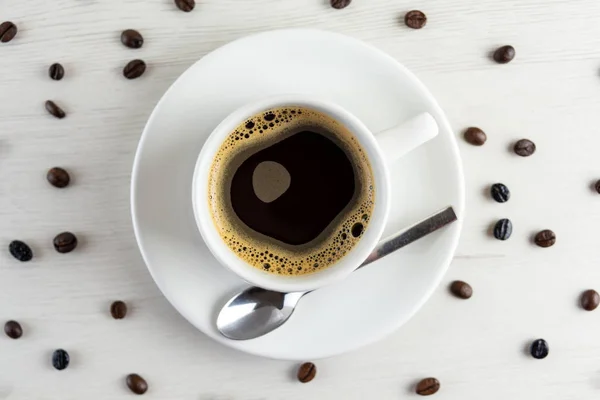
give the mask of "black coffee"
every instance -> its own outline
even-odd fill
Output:
[[[222,145],[213,162],[209,180],[209,201],[214,222],[222,237],[229,247],[248,263],[269,272],[286,275],[297,275],[311,273],[326,268],[341,259],[360,239],[369,222],[375,195],[372,171],[364,151],[351,133],[343,126],[327,115],[307,108],[287,107],[267,111],[251,117],[237,128]]]
[[[250,228],[272,238],[291,245],[302,245],[315,239],[351,201],[355,190],[355,178],[352,164],[342,149],[324,135],[308,130],[297,133],[265,149],[259,151],[244,161],[234,174],[231,184],[231,204],[238,217]],[[255,195],[253,176],[258,165],[268,161],[277,163],[286,169],[294,183],[280,197],[271,202],[265,202]]]

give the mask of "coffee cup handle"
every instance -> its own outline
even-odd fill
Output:
[[[424,112],[417,115],[397,126],[378,133],[375,136],[381,150],[388,166],[401,157],[423,144],[437,136],[439,129],[437,123],[431,114]]]

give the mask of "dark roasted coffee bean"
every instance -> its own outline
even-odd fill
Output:
[[[123,75],[128,79],[135,79],[143,75],[146,69],[146,63],[142,60],[137,59],[131,61],[124,67],[123,71]]]
[[[470,127],[465,131],[464,136],[465,140],[469,143],[476,146],[480,146],[484,144],[486,142],[487,138],[486,134],[480,129],[476,127]]]
[[[53,241],[54,248],[60,253],[68,253],[72,251],[77,247],[78,241],[75,235],[69,232],[63,232],[56,236]]]
[[[513,229],[511,221],[508,219],[500,219],[495,225],[493,232],[495,238],[501,240],[505,240],[509,239],[512,233],[512,229]]]
[[[122,32],[121,37],[121,42],[127,47],[134,49],[138,49],[143,46],[144,40],[141,34],[136,30],[131,29],[127,29]]]
[[[536,144],[531,141],[527,139],[521,139],[515,143],[514,148],[515,153],[519,155],[519,156],[526,157],[532,155],[536,150]]]
[[[299,368],[297,373],[297,377],[300,382],[305,383],[312,381],[315,378],[316,374],[316,367],[313,363],[309,362],[305,363],[303,363]]]
[[[345,8],[350,5],[351,1],[352,0],[330,0],[330,3],[333,8],[337,9],[341,9]]]
[[[21,337],[23,333],[23,331],[21,325],[17,322],[12,320],[5,322],[4,330],[5,334],[9,337],[13,339],[17,339]]]
[[[426,396],[434,394],[438,392],[440,388],[440,382],[436,378],[431,377],[420,380],[416,387],[416,393],[423,396]]]
[[[47,173],[47,179],[50,184],[58,188],[64,188],[69,185],[70,181],[70,177],[67,171],[62,168],[58,167],[52,167]]]
[[[31,248],[27,244],[23,242],[18,240],[13,240],[9,245],[9,251],[13,257],[20,261],[25,262],[32,260],[33,254]]]
[[[140,375],[136,374],[129,374],[126,378],[126,383],[130,390],[134,393],[140,395],[145,394],[148,389],[148,385],[145,379],[143,379]]]
[[[535,244],[539,246],[544,248],[553,246],[555,244],[556,240],[556,236],[554,232],[550,230],[543,230],[536,234],[536,235],[534,239]]]
[[[0,42],[5,43],[10,42],[16,35],[18,30],[16,25],[12,22],[8,21],[6,21],[0,24]]]
[[[413,29],[421,29],[426,25],[427,19],[426,15],[422,12],[418,10],[413,10],[406,13],[405,18],[405,24],[409,27]]]
[[[67,368],[70,362],[70,357],[68,353],[64,350],[63,349],[59,349],[54,351],[52,358],[52,363],[55,369],[59,370],[63,370]]]
[[[48,100],[45,104],[45,107],[48,112],[49,113],[53,116],[59,119],[65,118],[66,114],[62,108],[61,108],[52,101]]]
[[[582,292],[581,299],[581,305],[584,310],[588,311],[592,311],[596,309],[600,303],[600,297],[599,293],[592,289]]]
[[[49,74],[50,78],[57,81],[61,80],[64,76],[64,69],[62,65],[58,63],[53,63],[49,68]]]
[[[111,304],[110,310],[111,314],[114,319],[124,319],[127,313],[127,304],[122,301],[116,301]]]
[[[598,180],[595,184],[595,189],[600,195],[600,180]]]
[[[497,183],[491,186],[491,195],[494,200],[500,203],[502,203],[507,202],[510,198],[510,192],[508,188],[504,184],[500,183]]]
[[[457,297],[464,299],[468,299],[472,296],[473,292],[473,289],[468,283],[461,281],[458,280],[453,282],[452,283],[450,287],[450,291]]]
[[[189,12],[193,10],[195,6],[195,0],[174,0],[176,6],[181,10],[185,12]]]
[[[537,359],[542,359],[548,356],[549,352],[549,347],[547,342],[543,339],[536,339],[531,345],[530,352],[533,357]]]
[[[495,51],[493,55],[493,59],[498,63],[504,64],[509,62],[513,60],[515,56],[516,53],[514,47],[509,45],[507,45],[499,48]]]

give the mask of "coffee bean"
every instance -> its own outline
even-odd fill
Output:
[[[123,71],[123,75],[128,79],[135,79],[143,75],[146,69],[146,63],[142,60],[137,59],[131,61],[124,67]]]
[[[49,113],[53,116],[59,119],[65,118],[66,114],[62,108],[61,108],[52,101],[48,100],[45,104],[45,107],[48,112]]]
[[[316,374],[316,367],[313,363],[309,362],[308,362],[301,365],[298,370],[297,375],[298,380],[303,383],[307,383],[311,381],[315,378]]]
[[[421,29],[426,25],[427,19],[426,15],[422,12],[418,10],[413,10],[406,13],[405,18],[405,24],[409,27],[413,29]]]
[[[500,203],[502,203],[507,202],[510,198],[510,192],[508,188],[504,184],[500,183],[496,183],[491,186],[491,195],[494,200]]]
[[[537,359],[542,359],[548,356],[549,352],[549,347],[547,342],[543,339],[536,339],[531,345],[530,352],[533,357]]]
[[[181,10],[185,12],[189,12],[193,10],[195,6],[195,0],[174,0],[176,6]]]
[[[592,311],[596,309],[600,303],[600,295],[594,290],[590,289],[582,293],[581,298],[581,305],[584,310],[588,311]]]
[[[600,194],[600,180],[598,180],[595,184],[595,188],[598,193]]]
[[[504,64],[509,62],[513,60],[515,56],[516,53],[514,47],[509,45],[507,45],[499,48],[494,52],[493,57],[494,61],[498,63]]]
[[[70,362],[70,357],[68,353],[64,350],[63,349],[59,349],[54,351],[52,358],[52,363],[55,369],[59,370],[63,370],[67,368]]]
[[[465,140],[469,143],[476,146],[480,146],[484,144],[486,142],[487,138],[486,134],[480,129],[476,127],[470,127],[465,131],[464,136]]]
[[[536,144],[531,141],[527,139],[521,139],[515,143],[514,148],[515,153],[519,155],[519,156],[526,157],[532,155],[536,150]]]
[[[70,177],[67,171],[62,168],[58,167],[52,167],[47,173],[47,179],[50,184],[58,188],[64,188],[69,185],[70,181]]]
[[[9,245],[9,251],[13,257],[22,262],[26,262],[31,260],[33,256],[32,250],[27,244],[23,242],[18,240],[13,240]]]
[[[21,325],[17,322],[12,320],[5,322],[4,330],[5,334],[9,337],[13,339],[17,339],[21,337],[23,333],[23,331]]]
[[[456,297],[464,299],[468,299],[472,296],[473,292],[473,290],[471,286],[467,283],[462,281],[457,280],[457,281],[452,282],[451,287],[450,285],[450,290]]]
[[[534,240],[535,244],[539,246],[544,248],[553,246],[555,244],[556,240],[556,236],[554,232],[550,230],[543,230],[536,234],[536,235]]]
[[[144,394],[148,389],[148,385],[145,379],[143,379],[140,375],[136,374],[129,374],[126,378],[126,383],[130,390],[134,393],[140,395]]]
[[[336,9],[343,9],[350,5],[351,1],[352,0],[331,0],[330,2],[332,7]]]
[[[53,243],[54,247],[58,253],[68,253],[72,251],[77,247],[78,241],[75,235],[69,232],[64,232],[59,234],[54,238]]]
[[[416,393],[423,396],[426,396],[434,394],[438,392],[440,388],[440,382],[436,378],[431,377],[420,380],[416,387]]]
[[[50,78],[57,81],[61,80],[64,76],[64,69],[62,65],[58,63],[53,63],[49,68],[49,74]]]
[[[111,304],[110,310],[111,314],[114,319],[124,319],[127,313],[127,304],[122,301],[116,301]]]
[[[121,37],[121,42],[127,47],[134,49],[138,49],[143,46],[144,40],[141,34],[136,30],[131,29],[127,29],[122,32]]]
[[[513,229],[511,221],[508,219],[501,219],[495,224],[493,232],[495,238],[501,240],[505,240],[509,239],[512,233],[512,229]]]
[[[16,35],[18,30],[16,25],[12,22],[8,21],[6,21],[1,24],[0,25],[0,42],[5,43],[10,42]]]

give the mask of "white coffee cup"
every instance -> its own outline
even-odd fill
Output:
[[[229,115],[216,127],[204,144],[197,161],[193,178],[192,199],[197,225],[206,244],[217,260],[223,265],[251,284],[267,289],[285,292],[313,290],[343,279],[358,267],[368,256],[379,242],[388,218],[390,206],[390,180],[389,165],[400,157],[435,137],[438,133],[437,123],[430,114],[424,113],[417,115],[393,128],[374,134],[355,116],[340,106],[328,101],[304,95],[283,95],[265,99],[245,105]],[[229,134],[250,117],[267,110],[286,106],[295,106],[311,108],[329,116],[345,126],[353,134],[364,150],[370,162],[375,182],[375,202],[369,223],[360,240],[345,256],[333,264],[315,273],[296,276],[283,276],[267,272],[250,265],[232,251],[221,237],[213,222],[208,201],[209,175],[214,157]]]

